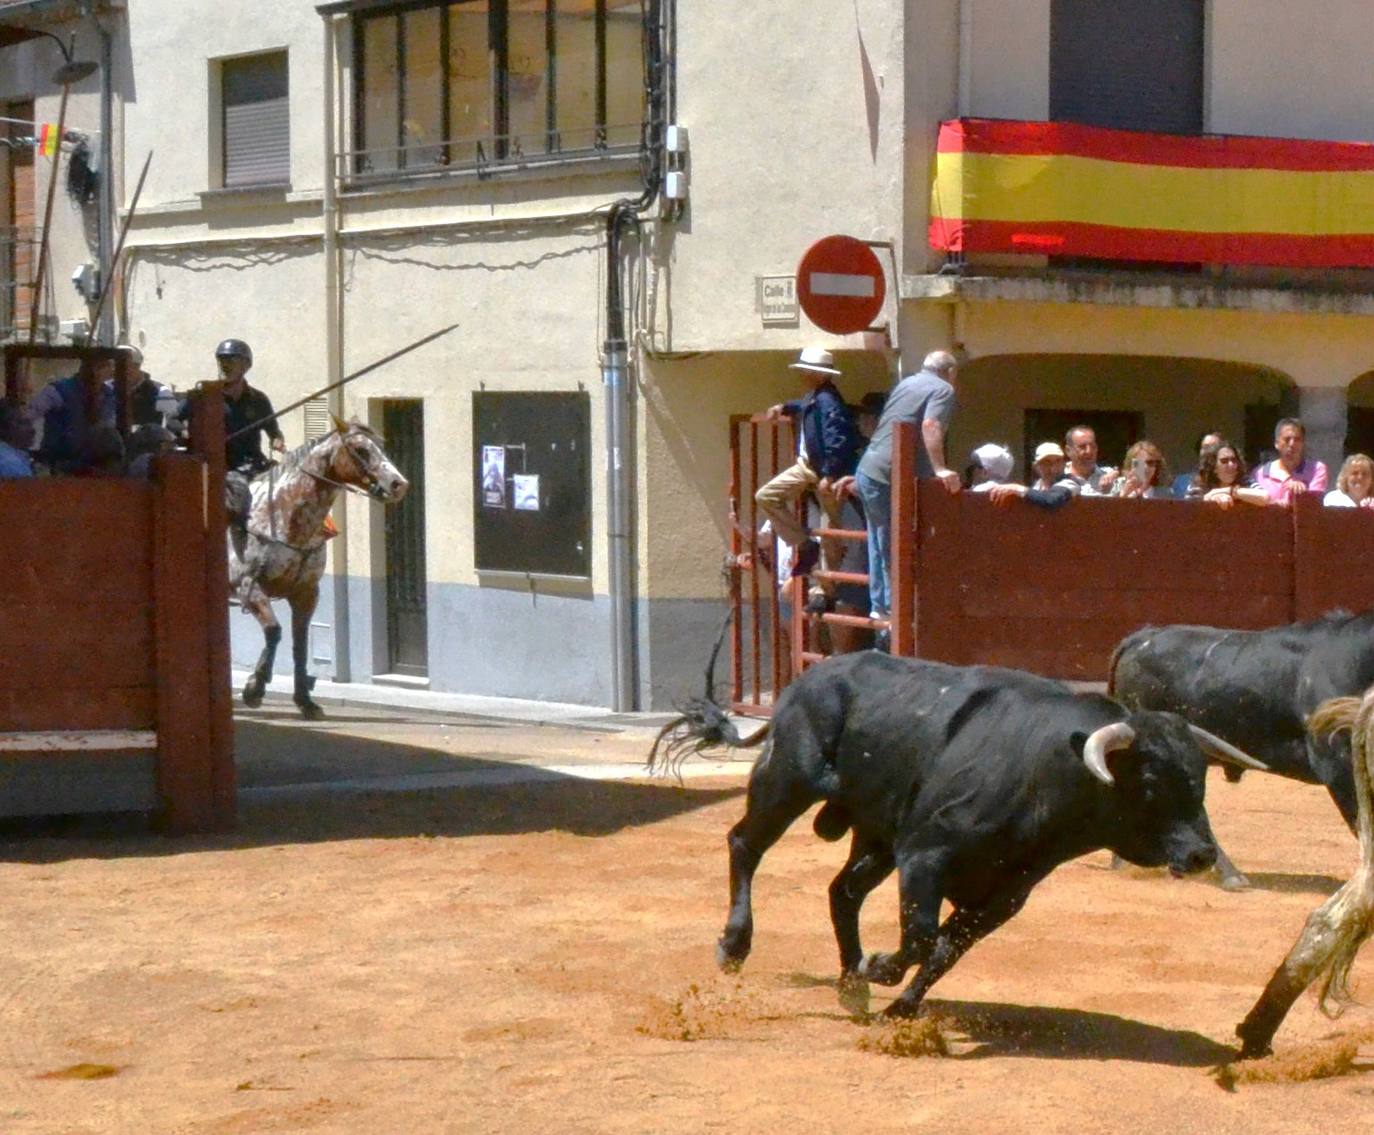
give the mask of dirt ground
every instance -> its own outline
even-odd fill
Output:
[[[755,951],[739,976],[718,975],[712,953],[725,913],[725,833],[741,812],[743,781],[737,773],[679,784],[569,779],[390,792],[263,792],[328,770],[331,752],[349,776],[377,770],[364,722],[308,732],[268,713],[239,730],[247,792],[233,836],[172,840],[108,822],[65,830],[0,831],[0,1133],[497,1132],[1097,1132],[1367,1132],[1374,1109],[1374,1008],[1358,1006],[1332,1023],[1305,997],[1277,1037],[1281,1058],[1313,1051],[1332,1036],[1364,1044],[1355,1069],[1333,1079],[1220,1086],[1215,1070],[1234,1056],[1233,1030],[1317,903],[1353,870],[1356,846],[1324,793],[1260,775],[1208,786],[1214,828],[1256,885],[1245,895],[1141,870],[1110,872],[1103,853],[1064,866],[1037,890],[1023,913],[972,951],[933,991],[930,1004],[948,1055],[892,1056],[892,1030],[855,1021],[837,1003],[825,890],[846,849],[818,842],[803,819],[765,860],[757,881]],[[497,763],[640,759],[643,733],[439,726],[416,719],[381,754],[387,772]],[[863,931],[869,949],[896,941],[896,893],[890,881],[869,899]],[[1355,996],[1374,1002],[1374,947],[1356,964]],[[274,745],[292,752],[300,767],[285,773],[261,755]]]

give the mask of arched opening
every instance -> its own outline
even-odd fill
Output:
[[[1347,427],[1344,446],[1344,454],[1361,453],[1374,456],[1374,371],[1369,371],[1355,378],[1347,388]]]
[[[1174,474],[1195,468],[1197,438],[1206,431],[1218,430],[1241,447],[1251,464],[1271,445],[1274,422],[1297,411],[1297,389],[1290,376],[1271,368],[1220,360],[1124,355],[1020,354],[973,358],[960,368],[958,383],[960,408],[951,430],[950,462],[960,462],[973,447],[991,440],[1008,446],[1023,459],[1014,476],[1024,479],[1029,475],[1029,458],[1039,441],[1062,442],[1067,428],[1087,423],[1098,433],[1101,463],[1118,465],[1130,443],[1146,437],[1160,445]]]

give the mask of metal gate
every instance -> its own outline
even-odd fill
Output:
[[[386,598],[388,667],[391,673],[419,677],[428,676],[425,540],[425,518],[423,402],[416,400],[385,400],[382,405],[382,421],[387,450],[394,463],[411,485],[401,504],[385,510]]]

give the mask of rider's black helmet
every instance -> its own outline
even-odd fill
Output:
[[[215,358],[232,357],[242,358],[250,367],[253,362],[252,350],[245,341],[234,338],[227,338],[219,343],[215,351]]]

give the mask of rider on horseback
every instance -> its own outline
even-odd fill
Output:
[[[225,404],[226,462],[228,469],[242,471],[251,476],[266,469],[270,464],[261,447],[261,434],[267,434],[273,451],[282,452],[285,448],[283,435],[276,421],[271,401],[266,394],[246,382],[246,374],[253,364],[252,352],[247,343],[239,339],[227,338],[216,347],[215,355],[223,385]]]

